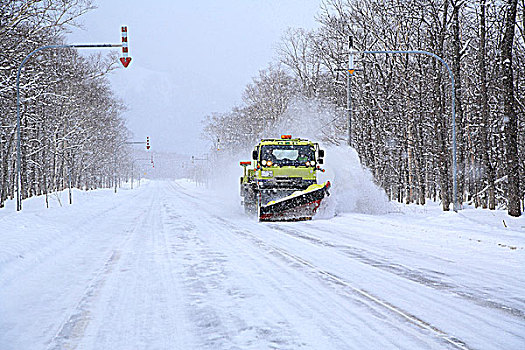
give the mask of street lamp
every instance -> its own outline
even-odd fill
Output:
[[[435,54],[427,51],[419,50],[385,50],[363,51],[357,51],[353,49],[352,37],[350,37],[349,42],[350,46],[349,57],[349,68],[348,66],[349,76],[352,75],[355,70],[353,64],[354,54],[421,54],[433,57],[442,63],[446,68],[449,74],[451,81],[451,91],[452,99],[451,103],[452,107],[452,115],[451,119],[452,125],[453,159],[453,198],[454,196],[453,210],[456,212],[461,209],[458,202],[457,189],[457,174],[456,127],[455,118],[456,120],[455,101],[455,81],[453,73],[449,66],[442,58]],[[348,102],[349,118],[351,118],[351,101],[350,78],[348,81]],[[349,144],[351,144],[351,121],[349,121]]]

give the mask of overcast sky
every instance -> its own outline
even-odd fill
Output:
[[[203,154],[210,145],[199,137],[203,118],[212,112],[225,112],[241,102],[244,86],[276,57],[275,48],[287,27],[317,28],[315,20],[321,0],[129,0],[100,0],[95,2],[98,8],[81,17],[85,30],[74,30],[68,40],[72,43],[120,43],[120,25],[127,25],[131,62],[127,69],[120,69],[110,77],[115,90],[130,108],[125,114],[128,127],[138,141],[150,136],[153,148],[160,151],[172,151],[189,154]]]

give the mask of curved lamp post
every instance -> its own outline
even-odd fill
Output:
[[[421,54],[433,57],[442,63],[447,69],[451,82],[451,89],[452,99],[451,103],[452,109],[451,124],[452,122],[453,164],[453,196],[454,198],[453,209],[456,213],[461,207],[458,202],[457,189],[457,158],[456,129],[456,125],[455,121],[456,117],[455,94],[455,81],[453,73],[449,66],[442,58],[435,54],[424,50],[389,50],[357,51],[352,48],[352,41],[350,38],[349,67],[348,66],[349,76],[352,75],[355,70],[353,64],[353,55],[356,54]],[[348,134],[349,136],[349,144],[351,144],[351,92],[350,77],[348,80],[348,88],[349,130]]]

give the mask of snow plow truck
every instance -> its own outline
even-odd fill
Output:
[[[243,161],[239,163],[243,168],[243,175],[240,179],[240,193],[245,212],[249,214],[256,214],[260,221],[291,221],[310,220],[314,215],[325,197],[329,195],[330,181],[318,185],[317,180],[317,171],[325,172],[321,167],[323,163],[324,151],[320,149],[318,144],[304,139],[294,138],[290,135],[281,135],[281,139],[262,139],[252,152],[252,161]]]

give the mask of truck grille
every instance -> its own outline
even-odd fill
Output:
[[[272,179],[258,180],[259,188],[266,189],[264,188],[277,189],[283,188],[292,189],[305,189],[312,184],[316,183],[315,180],[304,180],[301,178],[277,177]]]

